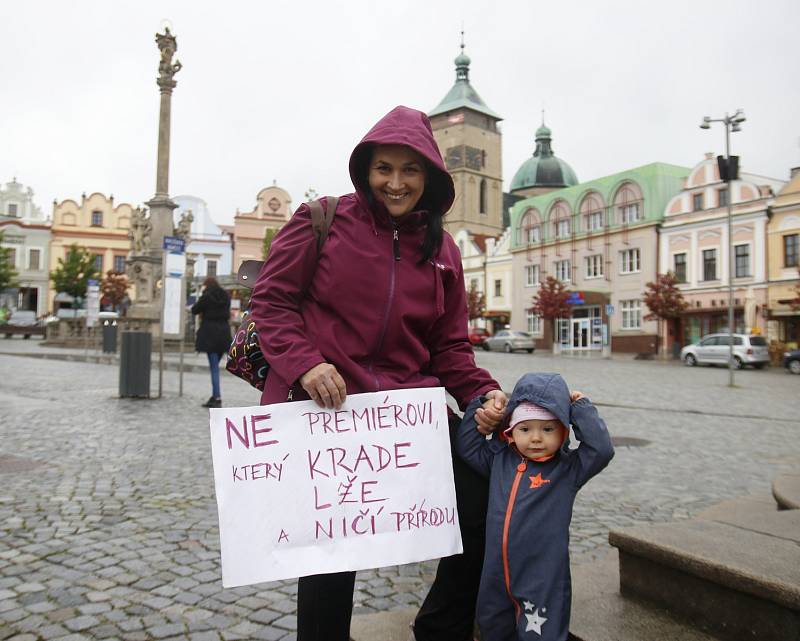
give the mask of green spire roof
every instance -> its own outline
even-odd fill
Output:
[[[487,106],[469,82],[469,67],[471,60],[464,52],[464,45],[462,41],[461,52],[455,59],[456,73],[456,82],[441,102],[428,114],[430,117],[463,108],[468,108],[491,117],[497,120],[503,119]]]
[[[569,164],[555,156],[551,147],[551,130],[543,124],[536,130],[536,146],[533,156],[527,159],[520,167],[512,179],[510,187],[510,191],[534,187],[568,187],[578,184],[578,179]]]

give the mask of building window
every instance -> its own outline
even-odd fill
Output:
[[[800,261],[798,239],[800,235],[796,234],[784,235],[784,267],[797,267]]]
[[[641,329],[641,301],[637,299],[633,300],[626,300],[620,301],[620,303],[622,314],[622,329]]]
[[[217,260],[206,260],[206,275],[212,277],[216,277],[217,273],[217,268],[218,264]]]
[[[28,260],[28,269],[32,271],[37,271],[41,269],[41,249],[29,249]]]
[[[525,265],[525,271],[526,285],[527,287],[538,286],[540,283],[540,267],[537,263],[537,265]]]
[[[702,193],[698,194],[693,194],[692,198],[693,206],[693,211],[699,211],[703,209],[703,194]]]
[[[532,334],[541,335],[543,330],[542,323],[542,317],[538,315],[532,310],[528,309],[526,312],[526,317],[527,331]]]
[[[631,249],[620,252],[621,264],[620,269],[620,273],[625,274],[639,272],[640,270],[640,250],[637,248]]]
[[[562,238],[563,237],[568,237],[570,234],[570,223],[569,219],[562,219],[557,221],[555,225],[556,229],[556,237]]]
[[[539,242],[541,239],[541,225],[532,225],[527,231],[527,242],[530,243]]]
[[[477,291],[478,289],[478,280],[477,278],[473,278],[471,279],[470,280],[470,289]]]
[[[718,206],[723,207],[727,206],[729,201],[729,193],[728,188],[722,188],[718,190]]]
[[[8,264],[16,268],[16,247],[5,247],[8,251]]]
[[[687,275],[686,253],[679,253],[674,255],[673,261],[674,273],[678,283],[687,283],[686,275]]]
[[[621,213],[622,223],[625,224],[636,222],[640,220],[641,215],[639,203],[634,203],[622,206],[621,208]]]
[[[740,278],[750,276],[750,246],[746,244],[734,246],[735,258],[735,277]]]
[[[13,217],[18,217],[18,205],[15,203],[9,203],[8,205],[7,212],[8,216]]]
[[[96,270],[101,274],[103,273],[103,256],[95,253],[94,258],[94,265]]]
[[[494,281],[494,296],[497,297],[502,297],[502,280],[498,279]]]
[[[587,214],[586,219],[586,227],[587,231],[596,231],[602,229],[602,212],[598,211]]]
[[[556,278],[564,282],[570,282],[571,278],[571,260],[561,260],[555,262],[555,268]]]
[[[480,214],[487,214],[487,184],[485,179],[481,179],[479,190],[479,194]]]
[[[113,268],[116,273],[125,273],[125,267],[126,257],[124,256],[118,255],[114,257],[114,268]]]
[[[703,280],[706,281],[717,280],[716,263],[716,249],[708,249],[702,251],[703,269]]]
[[[600,253],[595,255],[588,256],[585,258],[586,274],[586,278],[595,278],[603,276],[603,257]]]
[[[102,212],[98,211],[93,211],[91,215],[91,226],[102,227],[103,223],[103,216]]]

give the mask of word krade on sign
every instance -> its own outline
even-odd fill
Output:
[[[315,574],[382,567],[449,556],[462,552],[453,481],[445,394],[442,387],[350,395],[340,410],[326,410],[309,401],[251,407],[210,409],[210,429],[216,494],[219,514],[223,587],[230,587]]]

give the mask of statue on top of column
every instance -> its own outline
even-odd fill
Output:
[[[164,83],[172,83],[174,74],[182,68],[182,65],[178,59],[173,64],[172,59],[177,50],[177,44],[176,37],[172,35],[168,27],[165,27],[165,34],[156,34],[156,41],[161,54],[159,66],[159,84]]]

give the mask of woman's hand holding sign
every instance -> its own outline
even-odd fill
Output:
[[[320,363],[309,370],[299,378],[299,382],[312,399],[321,407],[325,407],[329,409],[340,409],[346,398],[346,386],[344,381],[335,366],[329,363]]]

